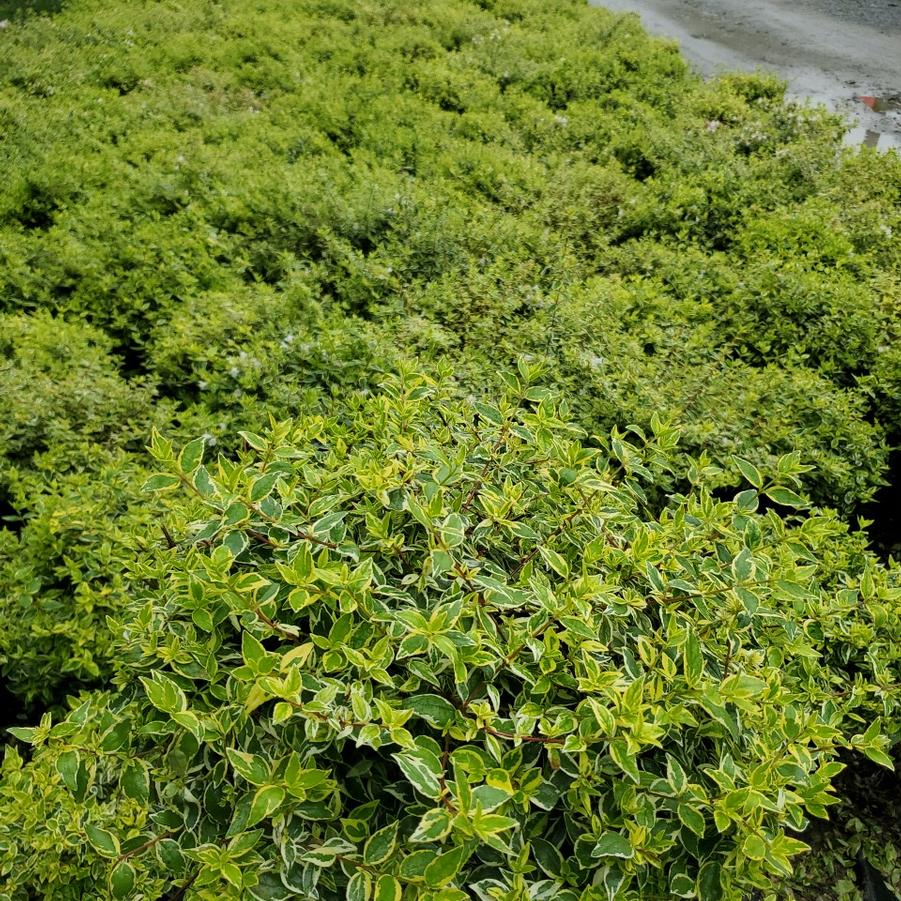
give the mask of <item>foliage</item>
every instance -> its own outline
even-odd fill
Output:
[[[43,310],[89,322],[112,338],[126,370],[191,410],[192,430],[222,437],[271,410],[296,409],[346,387],[364,387],[401,357],[451,360],[483,389],[500,361],[510,365],[562,306],[582,306],[597,274],[624,279],[633,310],[620,322],[621,304],[590,311],[597,330],[580,338],[586,357],[610,360],[609,371],[579,412],[587,429],[604,430],[636,421],[633,385],[642,384],[641,423],[656,409],[686,428],[686,451],[709,451],[736,483],[730,452],[766,463],[796,449],[813,465],[804,480],[814,499],[848,512],[873,495],[885,466],[883,436],[897,431],[897,362],[891,354],[901,258],[896,253],[901,166],[896,159],[839,152],[840,125],[834,117],[782,104],[782,85],[765,76],[729,76],[706,86],[689,72],[673,46],[644,36],[635,20],[565,0],[405,4],[304,1],[286,15],[283,2],[124,5],[78,0],[54,16],[13,22],[2,34],[0,114],[7,136],[0,151],[5,177],[0,193],[0,305],[9,310]],[[551,374],[565,385],[576,336],[552,325]],[[698,408],[711,419],[693,438],[699,418],[676,380],[689,367],[700,367]],[[642,311],[650,299],[664,340],[646,339]],[[726,359],[735,378],[707,379]],[[323,349],[322,320],[335,339],[335,353]],[[297,335],[299,352],[280,344]]]
[[[113,637],[105,620],[127,606],[131,589],[127,569],[134,554],[159,531],[155,518],[155,504],[136,495],[133,484],[146,474],[128,456],[120,455],[88,472],[61,475],[48,482],[38,476],[20,480],[15,486],[14,503],[30,507],[17,531],[0,530],[0,616],[4,625],[0,638],[0,661],[5,677],[5,688],[27,705],[57,703],[80,685],[100,685],[110,678],[114,664]]]
[[[321,419],[324,437],[362,431],[370,451],[390,445],[388,431],[359,422],[387,400],[366,400],[389,373],[454,371],[436,393],[452,422],[423,424],[436,447],[465,451],[450,426],[467,418],[452,400],[508,391],[500,372],[524,355],[568,401],[571,420],[589,435],[631,435],[651,474],[628,480],[614,462],[616,528],[648,531],[648,554],[681,551],[658,566],[662,579],[726,579],[709,568],[738,552],[733,498],[753,478],[809,496],[816,512],[804,520],[778,499],[761,498],[755,552],[793,583],[799,565],[817,602],[763,595],[786,619],[784,637],[756,613],[744,671],[769,683],[772,649],[807,639],[821,656],[784,660],[772,691],[812,710],[831,690],[852,692],[832,713],[840,731],[800,766],[810,773],[843,747],[846,787],[868,781],[844,743],[876,722],[871,752],[896,737],[894,564],[877,565],[852,524],[887,476],[887,452],[901,431],[898,299],[901,261],[901,157],[841,148],[842,124],[835,116],[783,102],[783,85],[767,75],[729,75],[705,84],[690,71],[673,44],[649,38],[636,20],[570,0],[283,0],[0,2],[0,644],[1,688],[32,723],[74,705],[78,709],[30,761],[9,750],[0,815],[6,859],[24,861],[10,893],[93,897],[107,872],[86,843],[83,818],[127,843],[116,884],[126,894],[131,871],[151,893],[180,869],[169,834],[138,854],[141,841],[161,837],[186,782],[213,774],[235,793],[218,734],[197,751],[150,710],[137,680],[149,667],[170,670],[206,722],[220,722],[238,702],[236,620],[218,620],[207,634],[219,669],[194,692],[166,646],[136,645],[171,607],[172,629],[197,630],[172,586],[206,559],[185,519],[209,516],[202,503],[174,510],[160,560],[134,564],[164,537],[157,500],[139,490],[153,464],[144,446],[153,427],[178,444],[202,435],[206,451],[258,467],[239,434],[297,418],[291,446],[313,453],[302,431]],[[826,885],[862,848],[888,872],[895,864],[876,853],[878,830],[845,801],[819,861],[804,866],[812,884]],[[637,622],[604,663],[634,682],[626,647],[643,668],[664,660],[664,620],[631,606],[610,616],[610,629]],[[385,778],[379,784],[338,757],[337,735],[322,762],[334,768],[334,805],[361,804],[399,775],[387,749],[353,752]],[[712,723],[671,724],[663,745],[709,790]],[[613,764],[592,744],[604,785],[599,824],[564,815],[567,846],[640,803],[610,781]],[[658,869],[639,841],[622,892],[669,891],[675,855]],[[726,893],[764,877],[728,863],[745,827],[735,823],[716,840]],[[612,595],[647,592],[629,544],[608,578]],[[731,611],[710,610],[715,622],[698,634],[712,680]],[[533,514],[543,535],[572,512],[572,493],[562,488]],[[242,872],[272,874],[279,832],[267,827]],[[92,787],[81,802],[60,789],[72,776],[71,736],[76,736]],[[124,758],[151,768],[153,791],[118,788]],[[428,555],[408,511],[393,510],[390,523],[411,540],[411,566]],[[517,767],[550,767],[556,743],[525,741]],[[516,542],[492,531],[488,550],[511,580]],[[303,728],[268,731],[262,751],[282,760]],[[505,840],[524,842],[536,822],[519,799],[497,815],[523,818]],[[269,578],[274,556],[249,535],[246,567]],[[581,651],[561,638],[547,665],[575,674]],[[683,727],[709,757],[685,758],[673,743]],[[345,499],[349,528],[360,529],[352,506],[381,503],[366,490]],[[561,551],[570,566],[590,519],[586,513]],[[763,813],[773,842],[791,817],[787,808]],[[661,750],[652,744],[637,759],[646,772],[663,773]],[[370,824],[418,803],[407,787]],[[210,838],[202,817],[182,830],[189,845]],[[454,587],[430,582],[416,602],[429,605]],[[332,613],[303,610],[298,621],[321,630]],[[739,769],[761,750],[752,742],[732,754]],[[532,675],[499,686],[515,702]],[[683,844],[688,873],[708,851]],[[532,451],[512,447],[510,480]],[[405,692],[382,684],[382,703],[398,705]],[[657,806],[665,824],[679,820],[670,798]],[[403,686],[416,656],[393,663]],[[576,716],[573,697],[554,694],[552,703]],[[345,462],[336,458],[326,481],[346,479]],[[416,716],[411,734],[442,736]],[[727,534],[694,533],[693,516]],[[348,678],[349,659],[319,680]],[[391,557],[385,585],[407,565]],[[379,561],[390,549],[379,545],[360,557]],[[263,646],[280,655],[284,644],[273,634]],[[125,721],[135,723],[133,736],[117,743]],[[560,878],[582,886],[578,867]],[[680,445],[659,444],[678,428]],[[202,861],[189,856],[185,881]]]
[[[162,544],[139,565],[145,596],[116,631],[124,665],[113,693],[83,696],[65,719],[13,732],[36,747],[30,763],[11,747],[5,762],[3,865],[12,900],[40,888],[47,899],[156,896],[182,885],[192,898],[562,898],[741,897],[789,875],[808,817],[825,817],[841,749],[853,749],[889,766],[879,715],[898,729],[898,596],[895,576],[833,546],[845,530],[831,515],[783,519],[757,509],[763,500],[798,509],[796,458],[781,460],[777,485],[740,460],[751,487],[719,502],[701,484],[654,518],[643,489],[667,468],[676,434],[656,419],[653,436],[637,433],[587,441],[553,393],[534,384],[539,369],[524,362],[497,402],[459,402],[451,386],[406,372],[338,419],[312,415],[243,435],[246,451],[206,462],[202,438],[176,452],[158,435],[151,449],[162,470],[147,481],[148,490],[179,493],[167,519],[177,546]],[[11,828],[9,809],[28,807]]]
[[[100,450],[131,445],[138,447],[147,424],[153,422],[150,393],[142,386],[130,384],[120,374],[107,337],[102,331],[77,323],[71,323],[40,313],[31,316],[9,315],[0,317],[0,353],[4,361],[0,374],[0,454],[8,466],[27,472],[36,468],[58,473],[82,467]],[[12,473],[4,472],[2,481],[9,482]]]

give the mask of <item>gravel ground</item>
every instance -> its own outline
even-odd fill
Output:
[[[678,40],[685,55],[707,76],[726,69],[763,69],[775,71],[788,81],[790,96],[822,103],[860,121],[849,133],[848,140],[901,149],[901,108],[875,112],[856,99],[859,95],[881,98],[901,97],[901,0],[588,0],[614,10],[637,12],[649,30]]]

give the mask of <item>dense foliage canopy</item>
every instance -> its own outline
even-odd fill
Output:
[[[782,84],[762,74],[698,80],[671,44],[646,37],[636,20],[563,0],[73,1],[40,16],[9,13],[0,34],[0,667],[11,727],[0,794],[0,898],[281,896],[291,885],[324,898],[568,897],[637,898],[801,891],[785,881],[803,838],[818,848],[803,877],[817,897],[851,897],[858,848],[901,887],[894,853],[846,798],[833,831],[804,828],[887,757],[898,733],[898,566],[874,556],[855,522],[886,477],[888,448],[900,435],[901,158],[843,147],[836,117],[784,103]]]
[[[173,881],[190,886],[197,898],[467,899],[572,898],[737,897],[791,873],[790,858],[807,847],[790,833],[826,811],[842,747],[888,764],[880,714],[896,722],[900,696],[891,673],[897,667],[901,588],[861,560],[838,572],[832,550],[846,530],[829,514],[791,525],[759,510],[760,496],[799,507],[795,458],[780,460],[778,485],[742,461],[753,486],[722,502],[701,487],[652,516],[644,488],[666,470],[677,435],[654,419],[654,433],[587,443],[525,362],[498,404],[456,400],[453,388],[404,375],[335,420],[312,414],[243,436],[248,452],[204,466],[204,439],[190,442],[178,455],[158,436],[151,449],[162,468],[146,485],[154,491],[187,490],[192,500],[174,508],[164,545],[138,567],[148,589],[113,627],[122,659],[113,692],[84,697],[66,721],[13,731],[38,747],[28,767],[14,750],[7,758],[6,868],[20,885],[41,884],[44,898],[76,899],[107,883],[112,897],[158,897]]]

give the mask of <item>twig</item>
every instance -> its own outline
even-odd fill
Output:
[[[562,744],[565,740],[559,737],[555,737],[524,735],[519,735],[495,729],[488,726],[483,726],[482,730],[495,737],[512,740],[516,740],[529,743],[554,744]]]
[[[166,540],[167,544],[170,549],[173,549],[177,547],[177,545],[173,537],[164,522],[160,524],[163,535]]]
[[[174,834],[174,831],[167,831],[162,834],[152,838],[141,845],[129,851],[122,854],[117,858],[117,862],[121,862],[141,853]]]
[[[185,896],[188,891],[199,876],[199,871],[192,876],[181,886],[176,889],[173,893],[162,896],[158,901],[181,901]]]

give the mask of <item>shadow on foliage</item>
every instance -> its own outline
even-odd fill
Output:
[[[0,529],[6,529],[17,534],[22,531],[23,522],[19,512],[12,505],[8,496],[0,488]]]
[[[18,697],[10,692],[4,682],[0,681],[0,744],[6,737],[5,730],[10,727],[30,724],[30,714],[26,707]]]
[[[874,548],[877,553],[884,557],[892,556],[896,559],[901,559],[901,450],[895,450],[889,456],[888,469],[885,475],[887,484],[878,490],[872,502],[861,507],[860,515],[873,522],[867,531]]]
[[[0,0],[0,20],[21,18],[33,14],[54,14],[60,11],[63,5],[63,0]]]
[[[856,866],[858,883],[860,886],[864,901],[897,901],[897,897],[886,885],[882,875],[861,855]]]

